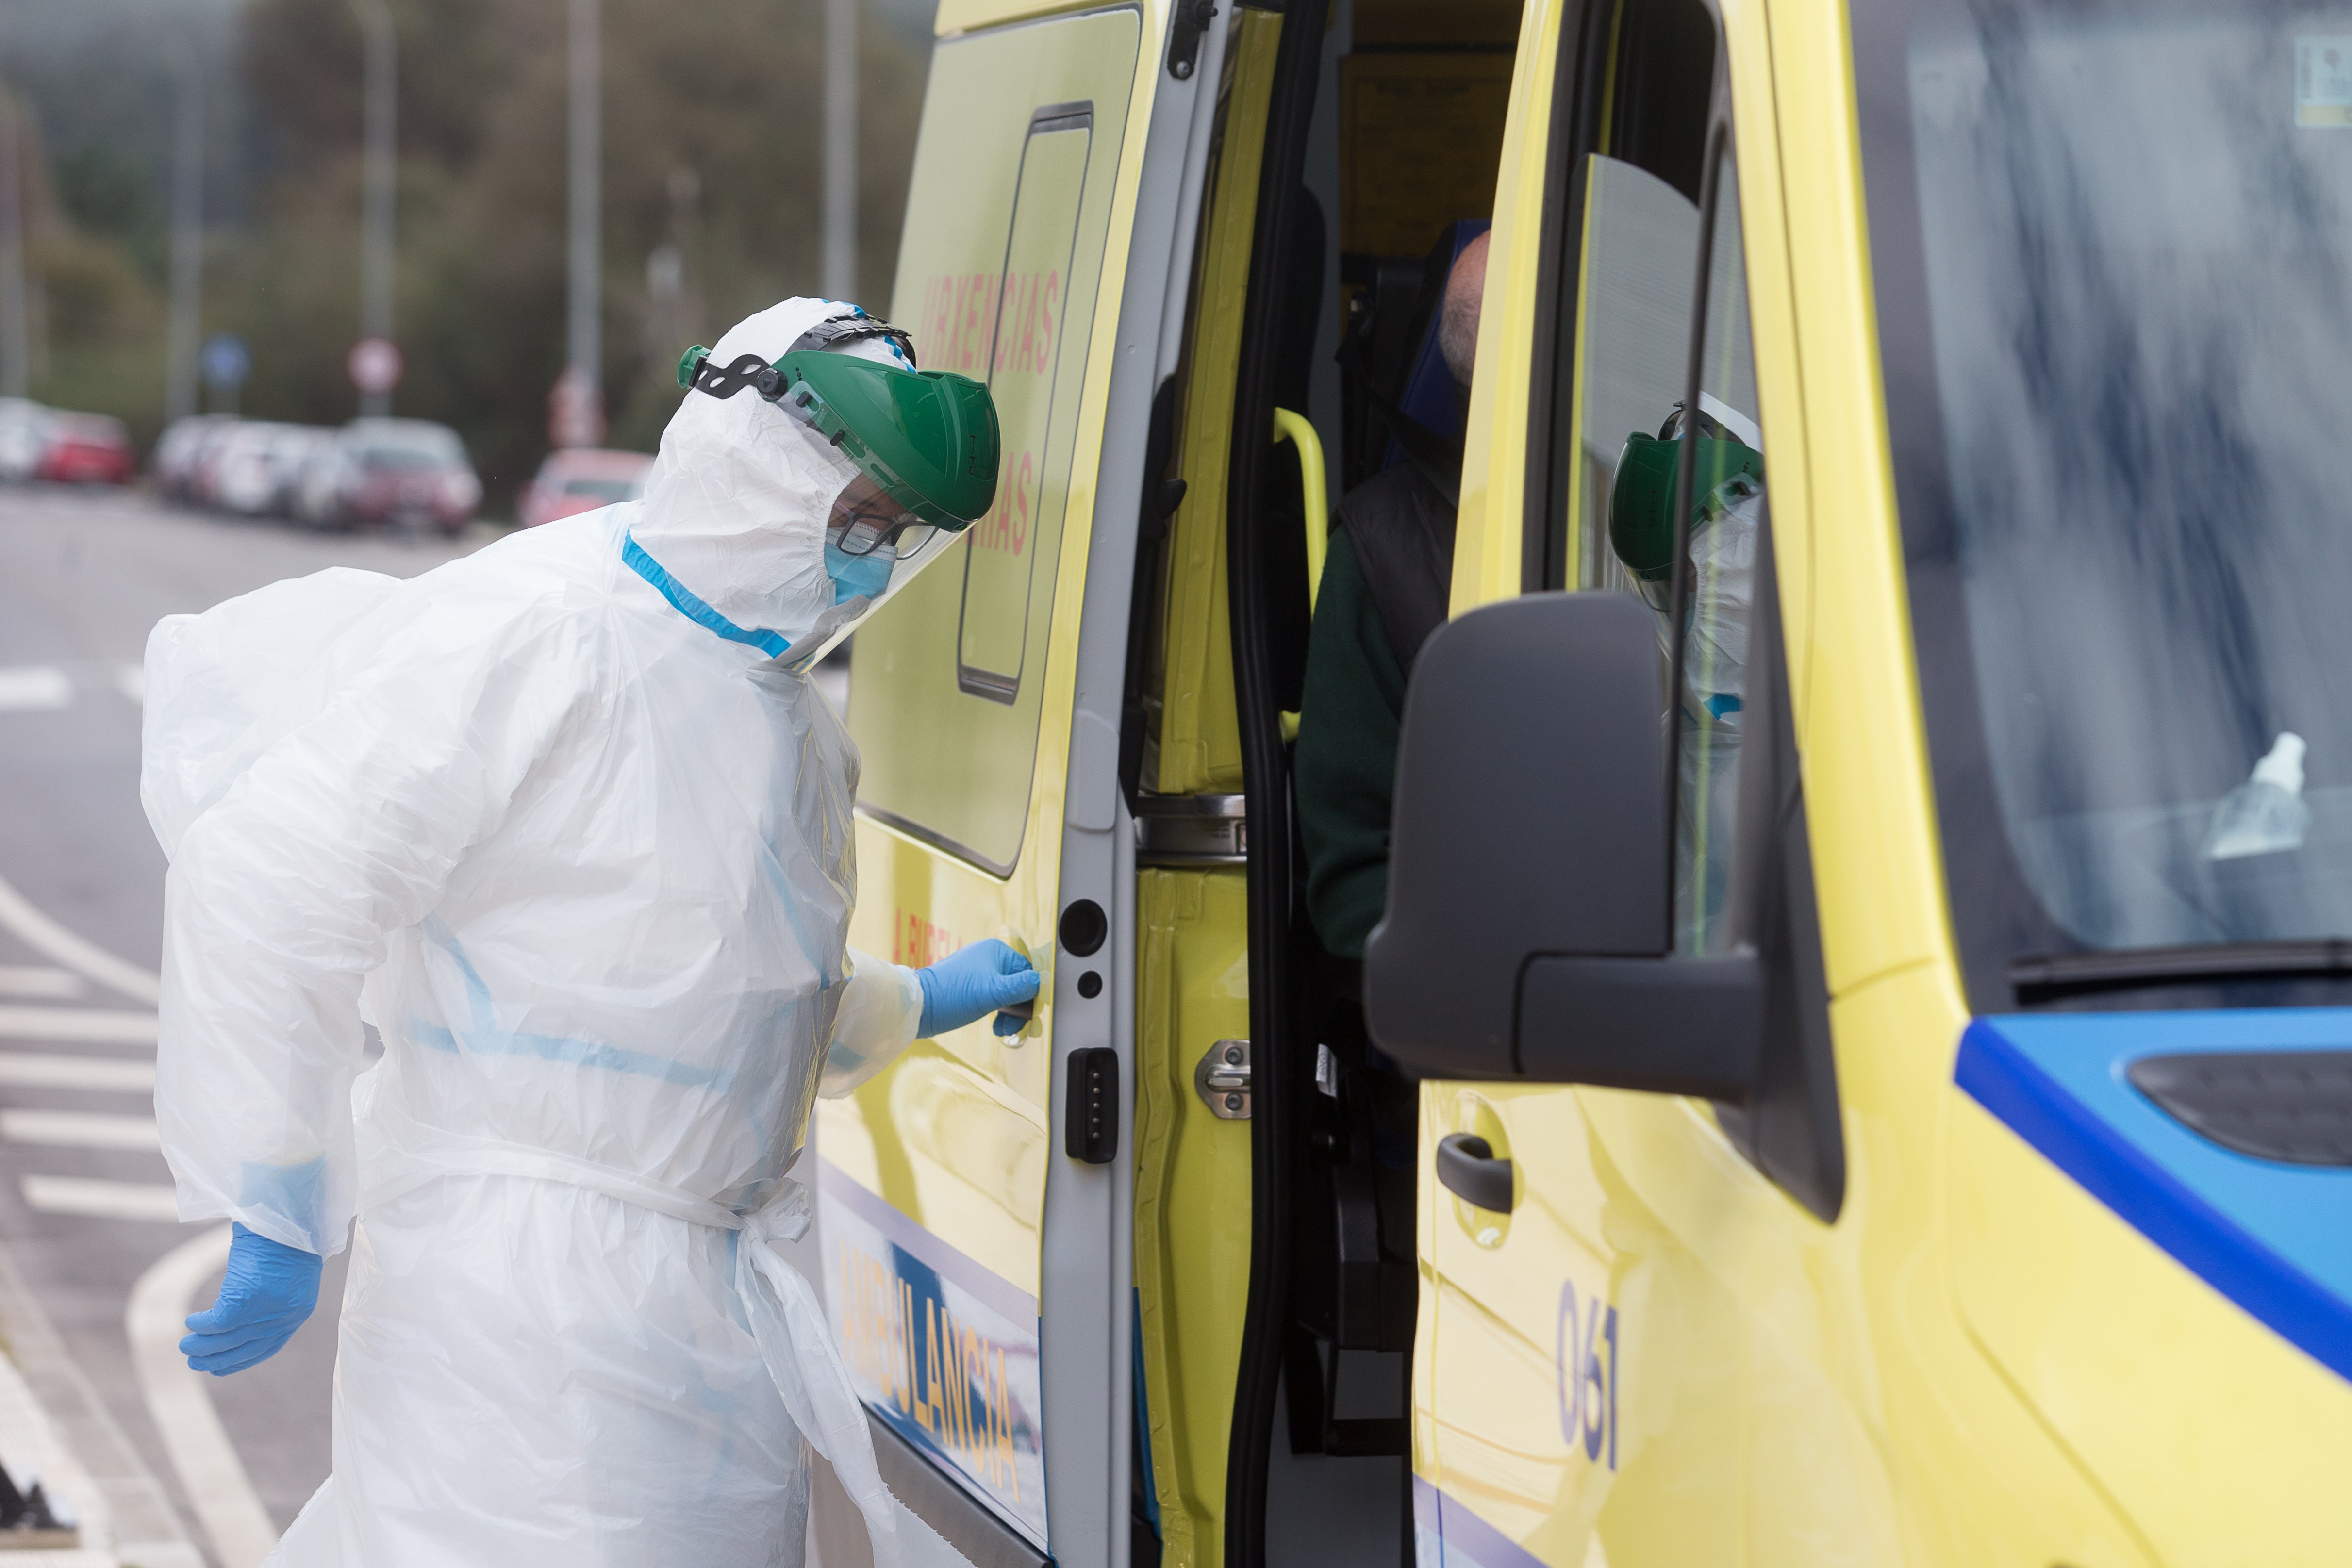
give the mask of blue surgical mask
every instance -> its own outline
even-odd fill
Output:
[[[879,552],[860,556],[849,555],[828,539],[824,550],[825,568],[835,585],[835,604],[839,604],[859,596],[877,601],[888,585],[897,559]]]

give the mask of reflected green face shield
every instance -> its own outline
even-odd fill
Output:
[[[1629,435],[1620,455],[1611,495],[1609,533],[1612,549],[1629,573],[1647,585],[1664,582],[1671,576],[1675,533],[1674,501],[1684,438],[1696,444],[1690,523],[1693,529],[1724,508],[1723,488],[1734,479],[1744,478],[1760,486],[1763,478],[1763,455],[1738,440],[1710,437],[1662,438],[1638,434]]]
[[[841,544],[848,553],[896,552],[898,535],[909,527],[959,532],[985,513],[993,501],[1001,457],[999,426],[988,387],[955,373],[902,370],[857,356],[817,348],[790,350],[772,365],[748,354],[723,369],[709,362],[708,350],[696,346],[679,362],[679,383],[723,398],[748,387],[808,427],[848,458],[862,474],[855,517]]]

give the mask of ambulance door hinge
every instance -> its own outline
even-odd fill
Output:
[[[1195,72],[1201,42],[1215,13],[1214,0],[1177,0],[1171,24],[1171,38],[1166,66],[1171,77],[1179,80],[1189,80]]]
[[[1196,1090],[1213,1114],[1223,1120],[1246,1120],[1251,1118],[1253,1072],[1250,1040],[1224,1040],[1217,1041],[1197,1064],[1195,1075]]]

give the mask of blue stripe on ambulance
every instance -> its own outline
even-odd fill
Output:
[[[1999,1017],[1975,1019],[1963,1036],[1955,1075],[1957,1084],[2114,1212],[2244,1310],[2340,1375],[2352,1375],[2352,1170],[2258,1160],[2210,1142],[2165,1113],[2127,1082],[2130,1063],[2149,1055],[2341,1049],[2352,1042],[2352,1009],[2278,1009]]]

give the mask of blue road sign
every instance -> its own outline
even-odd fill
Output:
[[[216,390],[240,387],[251,370],[249,352],[241,339],[231,333],[215,333],[205,341],[200,352],[200,363],[205,381]]]

